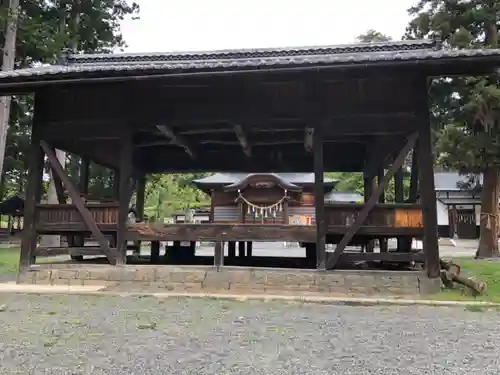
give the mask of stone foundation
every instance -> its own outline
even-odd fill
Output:
[[[380,295],[418,295],[436,293],[440,291],[440,279],[427,279],[424,272],[394,271],[340,270],[321,272],[313,270],[225,267],[218,271],[215,267],[203,266],[123,266],[67,264],[56,265],[47,265],[33,266],[29,272],[19,278],[19,283],[63,285],[105,285],[108,290],[136,292],[199,292],[289,294],[297,295],[304,294],[338,295],[343,294]]]

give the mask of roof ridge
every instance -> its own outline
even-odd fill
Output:
[[[274,48],[240,49],[234,49],[210,51],[161,52],[141,53],[97,54],[75,54],[65,49],[61,54],[60,65],[107,63],[154,62],[177,61],[233,60],[238,59],[265,58],[274,57],[324,55],[333,55],[355,53],[388,52],[439,49],[439,43],[435,40],[404,40],[400,41],[362,43],[335,45]]]

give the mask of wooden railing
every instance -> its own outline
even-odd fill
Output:
[[[79,212],[76,206],[72,204],[38,204],[36,212],[36,225],[39,230],[53,230],[57,231],[72,230],[76,231],[81,230],[86,230],[85,225]],[[98,226],[102,226],[111,228],[117,225],[118,219],[118,203],[112,202],[104,203],[87,203],[86,206],[90,212],[92,217]]]
[[[423,227],[422,215],[422,211],[419,205],[409,204],[381,204],[374,207],[363,224],[363,227],[377,227],[400,228],[419,228]],[[364,206],[363,204],[341,203],[336,204],[328,204],[325,208],[326,224],[330,226],[351,226]]]

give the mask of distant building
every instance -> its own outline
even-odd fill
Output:
[[[455,172],[436,172],[434,176],[437,201],[438,229],[440,237],[454,237],[455,235],[459,238],[468,239],[474,239],[479,237],[479,233],[481,202],[480,197],[481,191],[478,185],[482,183],[481,177],[476,183],[469,183],[467,176],[463,176]]]

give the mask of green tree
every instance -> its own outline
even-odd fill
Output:
[[[29,67],[39,63],[52,63],[64,48],[71,48],[76,52],[108,52],[125,46],[125,42],[120,32],[120,21],[129,16],[135,17],[139,10],[137,3],[124,0],[107,0],[97,1],[63,0],[50,1],[34,0],[22,0],[20,4],[15,67]],[[14,96],[11,105],[10,125],[8,129],[4,168],[0,193],[4,195],[16,191],[23,191],[26,166],[26,148],[29,143],[30,126],[33,103],[31,96]],[[111,171],[103,167],[92,165],[90,176],[90,190],[111,196]],[[77,180],[79,158],[73,155],[66,155],[67,170],[73,180]],[[5,24],[9,15],[1,5],[6,1],[0,0],[0,24]],[[4,28],[0,28],[0,46],[4,44]]]
[[[496,257],[500,255],[498,247],[499,181],[500,132],[499,123],[500,93],[497,77],[456,78],[436,79],[431,86],[431,114],[437,135],[436,153],[438,162],[445,167],[468,173],[482,173],[484,179],[481,202],[480,239],[477,251],[477,257]],[[438,37],[448,46],[454,48],[497,48],[500,5],[499,1],[483,0],[460,1],[454,0],[422,0],[408,12],[414,17],[407,29],[406,37],[411,38]]]

